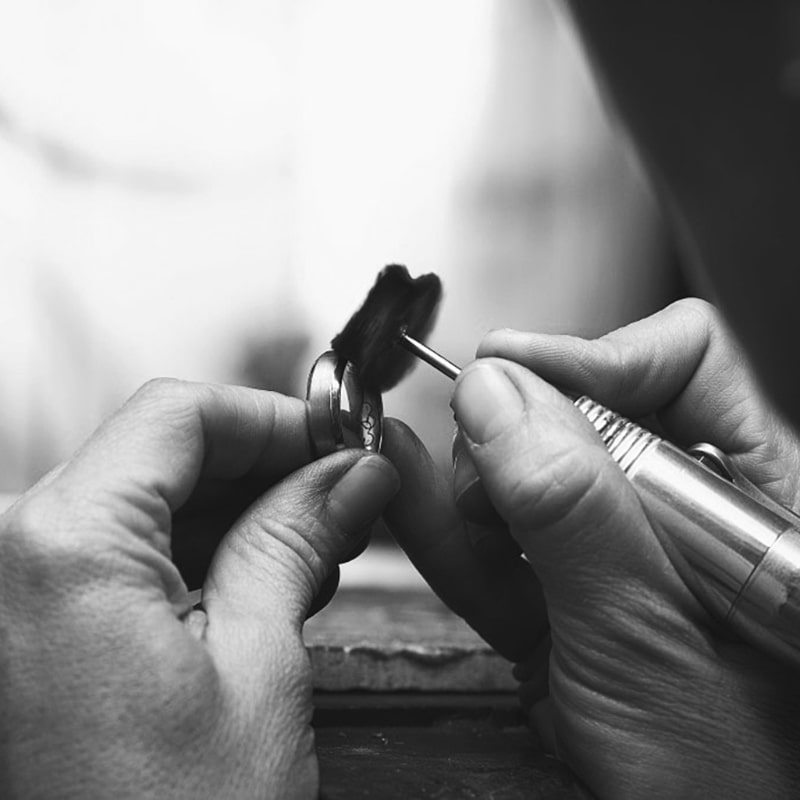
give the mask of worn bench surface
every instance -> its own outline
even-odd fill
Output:
[[[324,799],[341,800],[348,798],[477,798],[582,798],[587,797],[563,764],[543,753],[525,725],[517,702],[509,664],[492,651],[462,620],[456,618],[421,581],[398,551],[374,549],[345,570],[342,588],[328,607],[307,623],[305,635],[315,673],[315,725]]]

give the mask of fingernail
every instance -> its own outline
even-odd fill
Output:
[[[463,446],[463,439],[461,439],[462,445],[454,449],[453,486],[453,492],[456,508],[467,521],[485,524],[503,523],[502,519],[493,506],[486,492],[473,460]]]
[[[510,380],[502,369],[491,364],[484,363],[468,368],[459,379],[455,391],[453,401],[459,422],[468,437],[476,444],[486,443],[499,435],[510,427],[517,425],[524,410],[523,400],[517,388]]]
[[[352,532],[361,531],[379,517],[387,504],[400,488],[399,475],[387,460],[379,456],[364,456],[345,472],[330,491],[328,497],[329,508],[338,516],[342,525]]]

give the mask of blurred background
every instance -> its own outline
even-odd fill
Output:
[[[18,493],[71,453],[100,420],[151,376],[242,383],[302,395],[309,366],[362,302],[379,269],[387,263],[405,263],[414,275],[434,270],[442,277],[446,293],[430,343],[456,362],[467,362],[487,329],[505,327],[596,335],[649,313],[682,292],[674,257],[636,160],[604,112],[567,18],[546,0],[405,0],[141,0],[135,3],[29,1],[0,4],[0,490]],[[387,413],[407,420],[442,462],[448,459],[452,428],[448,380],[422,365],[384,399]]]

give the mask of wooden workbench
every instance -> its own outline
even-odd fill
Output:
[[[509,666],[424,586],[401,552],[387,548],[370,548],[354,565],[346,567],[339,592],[329,606],[307,623],[305,635],[315,674],[315,724],[323,797],[329,800],[415,798],[489,798],[507,800],[518,798],[588,798],[567,767],[543,752],[526,726],[518,704]]]

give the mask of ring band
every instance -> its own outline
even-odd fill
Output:
[[[363,448],[375,452],[381,452],[383,413],[381,396],[363,388],[355,366],[341,358],[333,351],[327,351],[316,360],[309,374],[307,388],[308,427],[314,454],[318,458],[344,448],[351,447]]]

